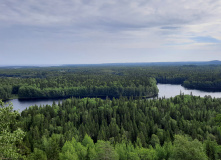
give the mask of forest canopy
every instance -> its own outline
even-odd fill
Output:
[[[128,159],[135,160],[177,160],[181,159],[190,160],[216,160],[221,159],[221,99],[208,96],[203,97],[182,94],[168,99],[162,98],[147,99],[147,97],[152,97],[158,95],[157,83],[181,84],[185,87],[214,91],[220,91],[221,79],[221,66],[199,66],[189,65],[185,66],[133,66],[129,67],[119,66],[73,67],[73,66],[33,68],[0,68],[0,99],[19,98],[68,98],[52,105],[38,106],[31,106],[19,113],[13,110],[12,104],[6,105],[0,100],[0,158],[38,160],[64,160],[68,159],[85,160],[109,159],[118,160],[124,160]]]
[[[20,149],[15,152],[25,159],[49,159],[53,160],[60,159],[105,159],[106,156],[112,159],[145,159],[149,160],[188,159],[221,159],[221,134],[219,125],[220,121],[215,117],[221,113],[221,99],[208,97],[203,98],[195,96],[185,95],[181,95],[168,99],[137,99],[122,97],[119,99],[108,99],[104,100],[99,98],[73,98],[64,100],[57,104],[42,106],[32,106],[21,112],[21,115],[16,115],[17,124],[11,125],[11,129],[19,128],[26,133],[22,142],[16,143],[16,147]]]
[[[95,66],[71,66],[49,67],[40,67],[10,68],[0,68],[0,99],[19,98],[59,98],[64,97],[68,98],[72,96],[91,97],[106,97],[135,96],[152,97],[158,94],[156,83],[171,84],[180,84],[187,88],[211,91],[221,91],[221,65],[199,65],[201,66],[194,65],[172,66],[126,66]]]

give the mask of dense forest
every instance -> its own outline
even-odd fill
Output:
[[[74,96],[79,97],[100,97],[98,96],[104,97],[108,96],[110,97],[131,96],[138,97],[136,96],[151,97],[157,95],[158,91],[156,83],[176,84],[180,84],[187,88],[211,91],[221,91],[221,65],[201,65],[165,66],[111,66],[97,66],[92,65],[90,66],[70,66],[48,67],[30,67],[18,68],[14,67],[6,68],[0,68],[0,99],[21,98],[57,98],[66,97],[66,98]]]
[[[18,96],[18,98],[55,98],[77,96],[75,97],[84,96],[92,96],[94,97],[99,96],[104,97],[109,96],[109,97],[132,96],[137,96],[150,97],[158,95],[158,89],[156,85],[156,80],[153,78],[145,76],[139,76],[135,77],[128,75],[123,76],[117,75],[101,74],[89,75],[86,73],[83,74],[79,73],[74,74],[61,76],[55,76],[44,78],[11,78],[13,77],[1,78],[0,81],[1,86],[0,89],[0,98],[5,99],[10,98],[14,96]]]
[[[71,66],[49,67],[24,67],[20,68],[12,67],[0,68],[0,99],[20,98],[69,98],[51,105],[41,106],[31,106],[20,113],[13,110],[13,104],[5,104],[0,100],[0,159],[57,160],[124,160],[128,159],[133,160],[215,160],[221,159],[221,98],[212,98],[209,96],[202,97],[182,94],[166,99],[162,97],[150,99],[145,99],[148,97],[155,97],[158,93],[157,83],[181,84],[185,87],[190,88],[213,91],[221,91],[221,66],[217,65],[212,65],[154,66],[96,66],[93,65],[89,66]]]
[[[2,107],[0,114],[4,114],[1,119],[1,129],[5,132],[0,132],[1,138],[0,142],[8,137],[15,136],[13,143],[9,145],[0,145],[1,157],[13,158],[14,157],[33,160],[42,159],[57,160],[70,159],[110,159],[153,160],[172,159],[177,160],[181,159],[190,160],[204,160],[208,159],[213,160],[221,158],[221,132],[220,127],[221,99],[208,96],[203,98],[194,96],[181,94],[181,95],[168,99],[142,99],[141,97],[136,99],[124,97],[103,100],[99,98],[71,98],[50,106],[32,106],[18,114],[11,109],[6,110],[7,107]],[[15,150],[8,150],[9,146]],[[4,134],[7,130],[8,134]],[[5,121],[6,125],[3,125]]]

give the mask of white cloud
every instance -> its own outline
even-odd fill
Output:
[[[45,50],[46,55],[50,50],[54,51],[53,46],[59,50],[66,48],[67,52],[76,54],[80,52],[90,53],[100,52],[98,53],[114,51],[119,54],[126,54],[128,51],[132,53],[131,49],[138,50],[142,53],[142,56],[155,52],[157,57],[169,55],[181,54],[185,54],[183,50],[190,53],[205,50],[211,55],[211,52],[216,53],[221,49],[219,46],[209,42],[200,44],[193,40],[194,37],[211,37],[221,41],[221,0],[163,0],[113,0],[109,1],[93,0],[70,0],[66,1],[58,0],[3,0],[0,4],[0,41],[3,45],[0,45],[0,50],[4,50],[5,55],[7,50],[11,52],[10,46],[16,47],[9,43],[15,43],[19,40],[19,48],[25,48],[27,42],[32,43],[33,50],[38,47],[36,41],[44,42],[47,46]],[[154,61],[159,61],[161,60],[151,59]],[[25,49],[20,50],[25,52]],[[180,57],[186,57],[185,55]]]
[[[8,0],[2,2],[0,6],[0,20],[16,24],[37,25],[77,25],[87,27],[90,23],[98,25],[106,25],[117,28],[120,27],[126,28],[135,27],[147,27],[163,25],[182,25],[190,23],[196,23],[205,19],[216,19],[218,13],[221,13],[220,8],[221,2],[218,0],[199,0],[195,1],[187,0],[148,0],[150,1],[139,0],[135,1],[131,0],[114,0],[110,1],[90,0],[71,0],[67,1],[55,0],[26,0],[20,1]]]

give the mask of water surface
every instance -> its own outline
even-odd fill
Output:
[[[14,111],[15,110],[19,110],[20,112],[25,109],[31,106],[38,105],[36,106],[41,106],[39,105],[43,106],[49,104],[47,105],[52,105],[54,101],[57,105],[60,100],[61,103],[62,99],[36,99],[26,100],[12,99],[14,100],[9,100],[5,102],[12,102],[13,104]]]
[[[183,87],[180,85],[163,84],[158,84],[157,87],[158,85],[159,92],[158,96],[159,98],[162,97],[168,98],[173,97],[180,94],[181,93],[188,94],[189,96],[192,92],[192,95],[197,96],[203,97],[207,95],[210,95],[213,99],[214,97],[217,98],[221,98],[221,92],[211,92],[203,91],[192,89],[187,89]]]
[[[190,90],[185,88],[180,85],[162,84],[158,84],[159,93],[158,96],[159,98],[162,97],[168,98],[173,97],[180,94],[180,92],[186,94],[191,94],[192,92],[192,95],[204,97],[205,95],[209,95],[212,97],[221,98],[221,92],[209,92],[196,90],[190,89]],[[9,100],[9,102],[12,102],[15,110],[20,110],[20,112],[30,106],[38,105],[39,106],[43,106],[49,104],[47,105],[52,105],[52,104],[54,100],[57,105],[58,101],[62,101],[62,99],[40,99],[28,100],[24,100],[12,99],[14,100]]]

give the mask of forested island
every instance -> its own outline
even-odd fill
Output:
[[[13,110],[13,104],[6,104],[0,101],[0,159],[57,160],[97,160],[101,159],[120,160],[182,160],[215,160],[221,159],[221,98],[213,98],[209,96],[202,97],[182,94],[166,99],[162,97],[151,99],[146,99],[149,97],[155,97],[158,93],[157,83],[172,84],[182,84],[184,87],[189,88],[213,91],[221,91],[221,65],[159,65],[155,66],[151,65],[141,65],[98,65],[43,67],[6,67],[0,68],[0,99],[4,100],[14,98],[26,99],[39,98],[68,98],[52,105],[40,106],[31,106],[20,113]]]

